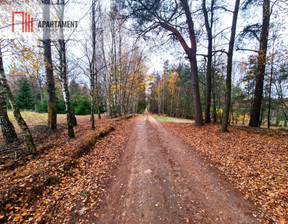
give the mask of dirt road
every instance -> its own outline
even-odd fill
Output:
[[[100,215],[94,223],[113,224],[125,223],[129,224],[144,223],[163,223],[167,224],[190,223],[222,223],[226,224],[237,223],[258,223],[256,219],[252,214],[253,206],[243,199],[243,196],[235,189],[228,182],[215,168],[198,155],[184,143],[171,133],[164,128],[160,123],[150,116],[144,117],[136,121],[119,166],[115,171],[114,176],[106,193],[102,206],[98,212]]]

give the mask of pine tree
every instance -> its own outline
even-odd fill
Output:
[[[19,92],[16,97],[16,101],[19,108],[19,109],[23,109],[32,110],[34,109],[34,100],[31,91],[31,86],[28,79],[25,77],[20,80],[20,87]]]

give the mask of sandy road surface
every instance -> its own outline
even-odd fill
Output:
[[[257,221],[252,215],[253,206],[243,199],[243,196],[235,189],[230,184],[224,177],[194,151],[165,128],[151,116],[145,116],[135,122],[120,163],[114,174],[113,178],[108,188],[102,205],[97,212],[101,215],[93,222],[106,224],[121,223],[133,224],[140,223],[163,223],[167,224],[190,223],[222,223],[226,224],[237,223],[257,223]]]

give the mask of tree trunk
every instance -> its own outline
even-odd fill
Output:
[[[161,90],[157,91],[158,97],[158,116],[160,116],[161,112],[161,98],[160,91]],[[160,85],[160,82],[157,84]],[[158,89],[158,86],[157,87]]]
[[[48,112],[48,127],[53,130],[57,129],[57,114],[56,99],[55,86],[53,68],[51,51],[51,47],[50,30],[48,29],[44,29],[43,34],[44,61],[46,72],[47,86],[47,90]],[[44,3],[43,10],[43,21],[49,21],[50,19],[50,0],[42,0],[43,5]]]
[[[217,123],[217,116],[216,101],[216,95],[214,90],[213,92],[213,119],[214,123]]]
[[[15,131],[15,129],[13,125],[10,121],[7,113],[6,102],[2,100],[2,96],[1,94],[0,101],[0,122],[2,134],[6,144],[8,144],[13,143],[18,141],[17,135]],[[0,83],[0,93],[2,94],[2,86]]]
[[[219,118],[221,125],[223,121],[223,113],[219,113]]]
[[[180,94],[180,87],[178,87],[178,94],[177,99],[176,112],[176,117],[179,117],[180,116],[179,109]]]
[[[191,72],[192,86],[193,96],[195,119],[195,124],[199,126],[202,126],[203,124],[203,120],[201,104],[200,97],[199,89],[198,72],[197,64],[196,59],[196,55],[192,58],[194,58],[194,60],[190,60]]]
[[[163,94],[162,107],[162,113],[164,116],[165,112],[165,84],[163,80],[163,90],[162,94],[163,92],[162,96]]]
[[[0,47],[0,93],[0,123],[3,136],[4,139],[6,144],[8,144],[13,143],[18,141],[17,135],[15,131],[15,129],[13,125],[10,121],[7,112],[7,91],[4,87],[5,80],[4,80],[1,78],[5,76],[3,63],[2,59],[1,46]]]
[[[19,109],[17,106],[16,102],[9,88],[9,94],[8,92],[9,99],[13,112],[15,119],[22,132],[24,136],[25,141],[28,151],[28,153],[34,154],[37,152],[36,149],[31,132],[27,125],[25,121],[22,117]]]
[[[104,97],[103,101],[106,103],[105,107],[107,115],[109,116],[110,114],[110,107],[109,98],[110,100],[109,85],[107,74],[108,76],[108,74],[105,70],[104,75],[104,79],[103,77],[104,81],[103,79],[104,83]],[[106,63],[105,64],[106,66]]]
[[[36,153],[36,149],[30,130],[22,117],[13,95],[7,82],[4,72],[2,57],[1,46],[0,49],[0,82],[1,86],[5,91],[6,94],[3,96],[8,96],[13,112],[13,113],[18,125],[20,128],[24,136],[26,145],[27,145],[28,153],[34,154]],[[9,126],[7,130],[8,131],[12,131],[11,126]],[[12,136],[17,133],[9,133],[9,136]],[[6,120],[7,122],[7,116],[6,118],[5,122]],[[4,115],[5,117],[5,112]]]
[[[119,40],[118,47],[118,64],[119,82],[119,90],[118,103],[118,114],[121,118],[122,114],[122,103],[121,101],[123,100],[122,93],[122,83],[121,85],[122,79],[122,43],[121,28],[121,24],[117,24],[119,25],[118,30],[118,42]],[[116,45],[115,46],[115,50],[117,50],[116,49]],[[116,54],[116,52],[117,51],[115,51],[115,56]]]
[[[71,105],[70,102],[70,97],[68,85],[67,74],[66,54],[66,50],[64,38],[59,40],[60,50],[60,75],[61,83],[62,87],[63,97],[65,104],[67,116],[67,122],[68,134],[69,138],[75,138],[73,127],[74,126],[73,123],[76,123],[72,121],[75,120],[74,114],[72,111]]]
[[[187,22],[189,31],[191,45],[190,54],[189,60],[190,58],[191,72],[192,87],[193,93],[193,99],[195,115],[195,124],[199,126],[203,126],[203,118],[201,105],[199,89],[198,72],[196,54],[197,53],[196,40],[193,21],[192,18],[188,2],[187,0],[180,0],[183,6],[183,8],[185,12]]]
[[[64,31],[62,27],[59,32],[59,38],[58,42],[59,44],[60,74],[59,72],[61,84],[62,87],[63,97],[65,104],[67,116],[67,122],[68,134],[69,138],[75,138],[75,136],[73,128],[73,120],[76,119],[72,116],[74,115],[72,112],[70,101],[70,97],[68,85],[67,74],[66,52],[66,44],[64,38]],[[59,12],[58,13],[58,17],[60,21],[63,21],[64,17],[64,8],[65,4],[64,0],[61,0],[61,7]]]
[[[90,113],[91,129],[93,130],[95,129],[95,125],[94,112],[94,93],[93,95],[92,90],[90,90],[90,100],[91,108],[90,106],[91,113]],[[91,82],[90,87],[91,88],[93,88],[93,84]]]
[[[257,70],[256,81],[255,85],[254,100],[252,108],[249,126],[255,127],[259,127],[260,125],[260,119],[261,107],[263,95],[263,89],[264,79],[266,60],[266,56],[268,41],[269,30],[270,16],[270,0],[264,0],[263,5],[263,21],[260,40],[260,47],[258,55]]]
[[[234,122],[235,120],[232,104],[230,109],[231,113],[231,116],[230,114],[232,125],[234,125]]]
[[[90,94],[91,112],[91,129],[94,130],[95,128],[94,109],[95,90],[95,79],[96,55],[96,12],[96,1],[94,0],[92,2],[91,12],[92,11],[91,23],[92,33],[91,40],[92,38],[92,57],[90,63],[90,78],[89,76],[90,82]]]
[[[92,8],[93,12],[92,13],[92,40],[93,48],[92,46],[93,52],[92,51],[93,56],[92,60],[94,71],[96,89],[96,102],[98,117],[98,119],[101,119],[100,103],[99,94],[100,85],[98,83],[98,72],[96,66],[97,66],[96,63],[96,26],[95,9],[96,11],[95,7],[96,1],[93,1],[94,6]]]
[[[171,94],[171,98],[170,111],[170,115],[172,118],[173,110],[173,93]]]
[[[271,112],[271,106],[272,96],[271,98],[272,92],[272,88],[273,76],[274,70],[273,72],[274,60],[274,54],[275,40],[276,40],[274,35],[273,38],[273,43],[272,50],[271,65],[270,76],[269,91],[268,102],[268,106],[267,123],[268,129],[270,128]]]
[[[36,75],[39,87],[38,92],[39,90],[40,98],[41,103],[43,103],[44,99],[43,92],[43,88],[41,80],[41,77],[39,73],[39,70],[37,70]]]
[[[168,24],[163,22],[161,25],[164,29],[171,31],[176,37],[180,43],[183,48],[189,59],[190,64],[192,85],[193,97],[193,101],[195,117],[195,124],[199,126],[203,126],[203,118],[201,105],[199,89],[198,72],[196,56],[197,49],[196,44],[196,40],[193,21],[192,18],[189,5],[187,0],[180,0],[181,3],[184,10],[189,31],[189,37],[191,44],[191,48],[189,47],[188,46],[185,40],[176,28],[171,26]]]
[[[229,113],[231,105],[231,84],[232,78],[231,80],[232,73],[233,53],[235,39],[237,23],[238,12],[239,10],[240,0],[236,0],[233,15],[233,19],[231,31],[231,35],[229,45],[228,57],[227,66],[226,88],[225,95],[225,103],[224,116],[222,120],[222,124],[221,131],[225,132],[228,131],[229,117]]]
[[[272,55],[271,71],[270,78],[269,89],[268,104],[268,110],[267,119],[267,123],[268,129],[270,128],[271,112],[271,100],[272,102],[271,93],[272,88],[273,72],[273,57]]]
[[[92,64],[90,64],[90,78],[89,76],[90,82],[90,106],[91,104],[90,111],[91,109],[90,113],[91,129],[94,130],[95,128],[94,110],[94,100],[95,84],[94,74],[93,71]]]
[[[207,82],[206,101],[205,116],[205,123],[210,123],[211,119],[210,117],[211,99],[211,91],[212,85],[211,81],[212,71],[212,60],[213,54],[212,56],[213,40],[212,34],[213,24],[213,20],[214,0],[211,1],[211,14],[210,23],[209,25],[208,13],[206,7],[206,0],[203,0],[202,5],[202,10],[204,15],[205,21],[205,26],[208,38],[208,52],[207,59],[208,57],[207,64],[207,72],[206,76]]]
[[[98,119],[101,119],[101,113],[100,106],[99,91],[99,85],[97,79],[98,81],[98,76],[96,71],[96,99],[97,109],[98,115]]]
[[[261,108],[260,118],[259,123],[259,128],[262,124],[262,123],[264,115],[264,98],[262,104],[263,106]],[[263,125],[265,122],[264,120],[264,122]]]
[[[103,76],[104,82],[104,100],[106,103],[106,110],[109,117],[110,114],[110,95],[109,80],[107,76],[108,76],[108,72],[106,71],[104,71],[104,78]],[[105,57],[104,40],[104,34],[103,36],[104,31],[102,29],[101,32],[101,49],[103,57],[104,66],[106,67],[107,66],[106,55]],[[101,10],[101,8],[99,9]],[[101,13],[101,11],[99,12]]]
[[[213,77],[212,76],[213,80],[212,78],[213,84],[212,86],[213,90],[212,88],[213,98],[213,117],[214,123],[217,123],[218,116],[217,112],[217,108],[216,91],[217,91],[216,86],[215,70],[216,66],[216,54],[214,54],[213,63],[212,73]],[[216,51],[216,39],[214,38],[213,50]],[[216,24],[214,27],[214,34],[216,31]]]

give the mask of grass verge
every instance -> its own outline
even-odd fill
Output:
[[[170,122],[175,123],[175,121],[168,117],[158,116],[154,116],[155,119],[161,121]]]

